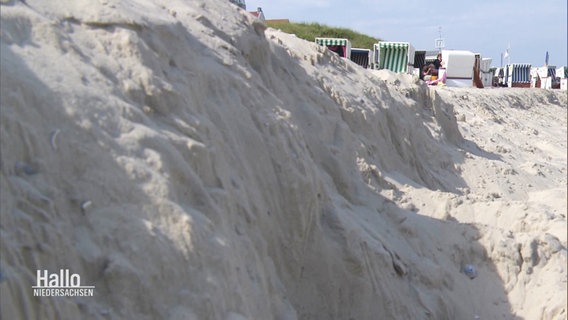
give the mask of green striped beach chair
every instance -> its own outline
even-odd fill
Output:
[[[373,46],[373,67],[376,69],[387,69],[397,73],[412,73],[413,69],[415,50],[411,44],[407,42],[389,42],[381,41]]]
[[[317,37],[319,38],[315,38],[315,42],[320,45],[329,47],[327,48],[337,53],[343,58],[350,59],[351,55],[351,43],[348,39],[338,38],[321,38]]]

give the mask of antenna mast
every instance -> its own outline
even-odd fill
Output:
[[[439,37],[438,39],[435,39],[435,46],[440,52],[443,50],[441,49],[445,47],[445,41],[443,37],[442,39],[442,28],[441,26],[438,27]]]

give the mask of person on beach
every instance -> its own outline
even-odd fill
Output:
[[[432,80],[432,76],[433,76],[437,77],[438,73],[438,70],[436,69],[434,64],[423,65],[422,76],[422,80],[427,81]]]
[[[441,53],[438,53],[437,56],[436,60],[433,63],[436,70],[439,70],[442,66],[443,62],[442,61],[442,57]]]

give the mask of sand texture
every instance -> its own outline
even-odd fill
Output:
[[[475,89],[428,87],[411,76],[364,69],[314,44],[266,26],[225,0],[111,0],[1,1],[0,180],[0,319],[173,319],[251,320],[500,319],[567,319],[567,91],[536,89]],[[37,269],[69,269],[80,275],[82,284],[96,286],[94,297],[33,297]],[[473,280],[463,270],[469,264],[476,269]]]

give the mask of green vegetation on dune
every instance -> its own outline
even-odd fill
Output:
[[[377,43],[380,39],[368,36],[346,28],[332,27],[317,23],[303,23],[281,22],[275,22],[267,21],[267,26],[275,29],[279,29],[287,33],[294,34],[298,37],[310,41],[314,41],[316,37],[341,38],[349,39],[353,48],[359,48],[372,49],[373,44]]]

